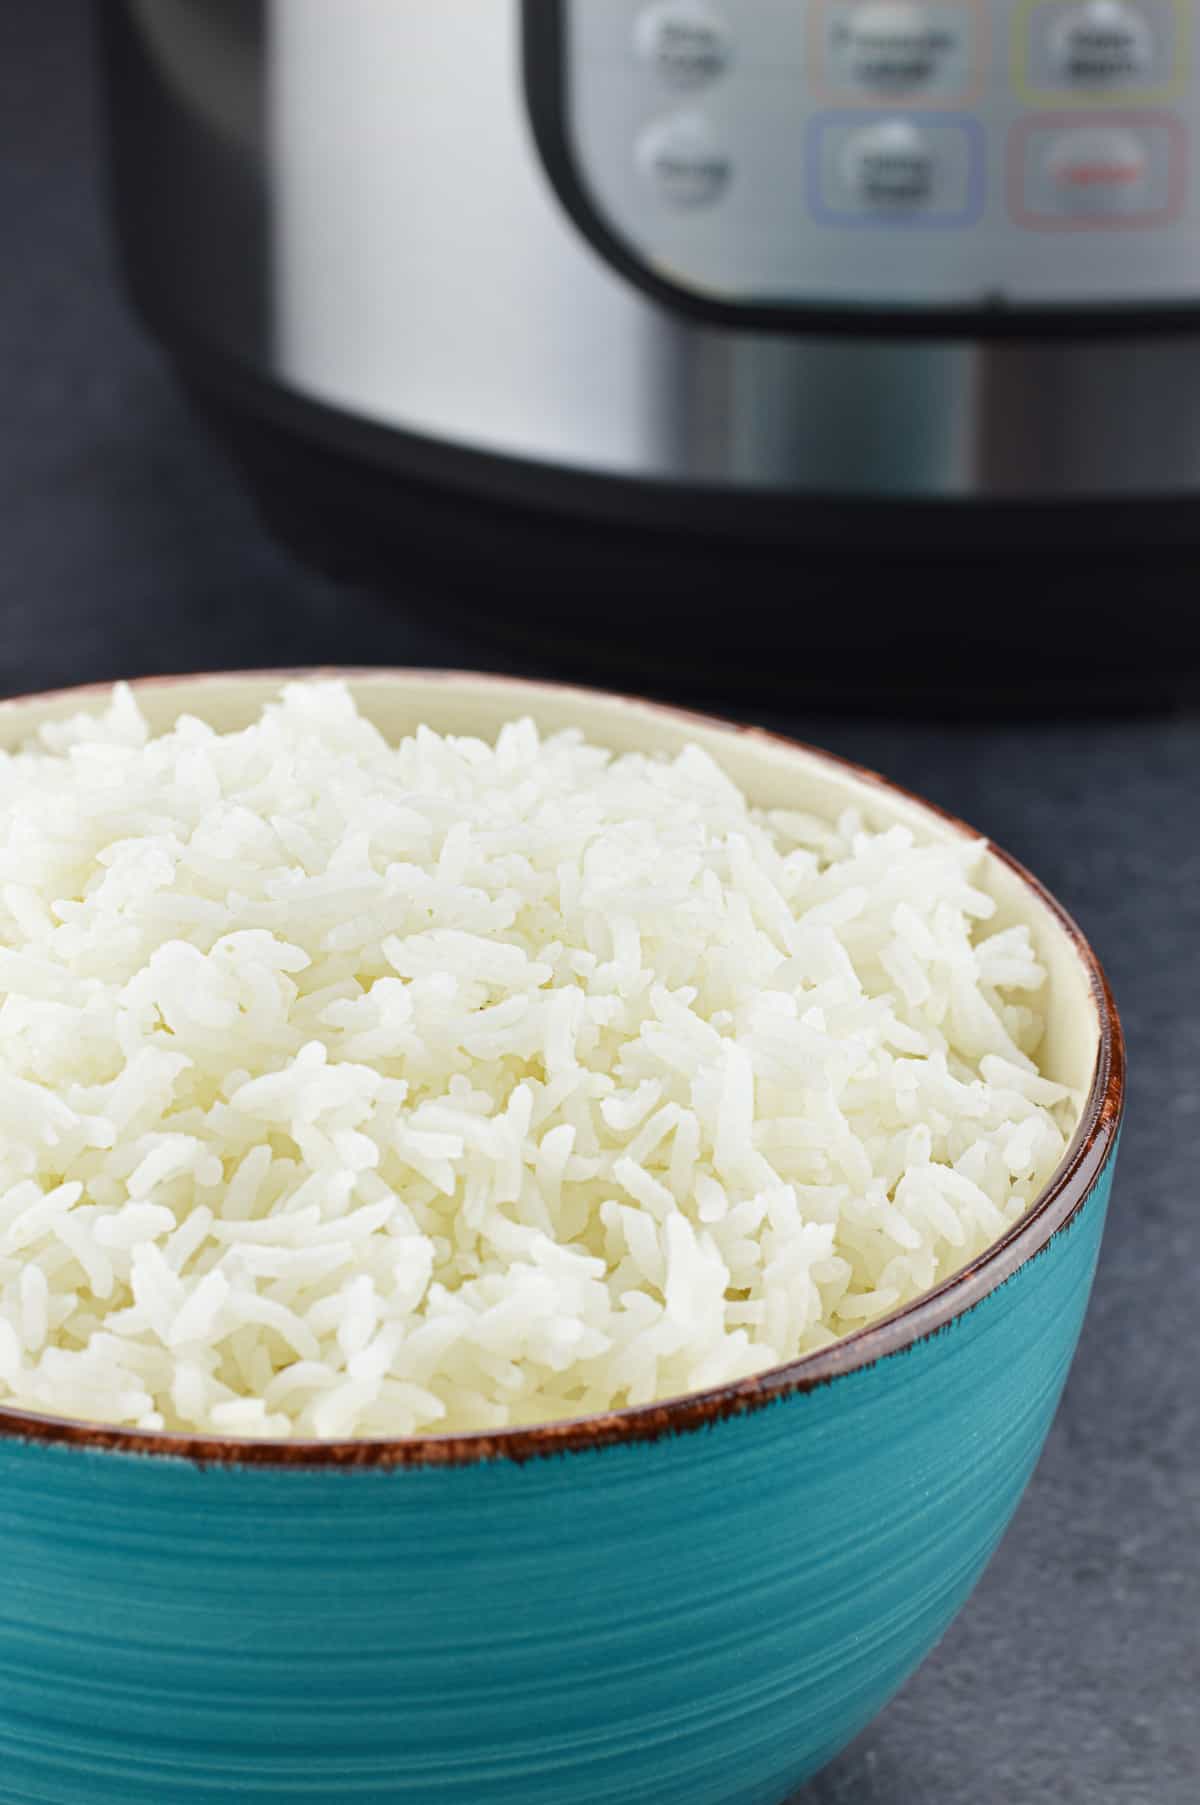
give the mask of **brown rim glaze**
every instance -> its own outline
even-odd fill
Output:
[[[910,1304],[821,1350],[734,1383],[633,1408],[508,1430],[340,1441],[220,1437],[132,1429],[44,1415],[0,1404],[0,1437],[209,1464],[298,1468],[418,1468],[462,1466],[498,1459],[522,1463],[539,1457],[649,1441],[711,1426],[721,1420],[760,1408],[791,1394],[812,1391],[926,1340],[975,1307],[1062,1231],[1082,1208],[1114,1150],[1125,1105],[1125,1046],[1119,1016],[1101,964],[1074,919],[1020,862],[950,813],[866,767],[782,735],[700,712],[588,686],[540,682],[476,672],[394,667],[302,667],[147,677],[130,682],[135,692],[191,682],[235,683],[338,677],[353,681],[400,679],[439,686],[463,681],[541,697],[577,693],[635,706],[661,716],[778,743],[804,752],[889,794],[903,797],[988,847],[1061,924],[1085,969],[1099,1020],[1099,1048],[1092,1081],[1071,1145],[1051,1181],[1023,1218],[973,1262]],[[0,711],[109,694],[114,685],[104,682],[2,700]]]

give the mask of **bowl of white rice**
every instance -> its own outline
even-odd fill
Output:
[[[1124,1098],[1121,1028],[1098,962],[1075,924],[1031,876],[982,837],[870,773],[762,732],[614,695],[463,674],[369,671],[161,679],[0,704],[0,1572],[5,1572],[0,1764],[5,1799],[107,1805],[213,1798],[771,1805],[847,1743],[927,1652],[970,1592],[1033,1470],[1074,1351],[1100,1242]]]

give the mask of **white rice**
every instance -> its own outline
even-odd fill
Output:
[[[610,754],[567,732],[542,741],[530,720],[511,722],[492,744],[421,730],[390,747],[335,683],[290,684],[249,730],[220,735],[193,718],[152,739],[129,690],[117,689],[105,714],[48,727],[0,768],[0,1401],[109,1423],[237,1435],[338,1437],[460,1431],[591,1413],[721,1384],[821,1347],[915,1297],[974,1257],[1021,1215],[1061,1158],[1079,1103],[1035,1068],[1042,972],[1024,928],[987,933],[993,903],[971,881],[982,847],[916,843],[908,830],[756,810],[698,747],[671,760]]]

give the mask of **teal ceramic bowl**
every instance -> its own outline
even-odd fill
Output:
[[[0,1407],[0,1805],[401,1805],[776,1805],[866,1724],[935,1643],[969,1594],[1014,1511],[1046,1436],[1077,1341],[1102,1234],[1123,1101],[1121,1029],[1097,961],[1070,920],[1029,875],[994,851],[985,878],[1006,921],[1027,920],[1052,978],[1045,1067],[1087,1095],[1082,1121],[1060,1170],[1026,1218],[980,1260],[924,1299],[821,1353],[721,1390],[590,1420],[480,1436],[340,1444],[201,1441],[29,1417]],[[764,734],[613,697],[464,676],[356,673],[359,703],[393,735],[424,719],[445,730],[485,732],[526,711],[550,728],[572,723],[618,749],[702,742],[756,801],[831,809],[853,800],[877,824],[901,819],[932,838],[969,831],[875,777]],[[251,718],[279,679],[250,675],[140,685],[156,725],[188,710],[225,726]],[[37,722],[91,705],[87,691],[4,704],[0,744],[11,745]]]

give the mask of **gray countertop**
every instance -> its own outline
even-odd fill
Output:
[[[1197,1170],[1200,1088],[1200,722],[1192,715],[938,726],[849,717],[778,716],[774,722],[878,768],[974,822],[1029,863],[1075,912],[1108,966],[1130,1041],[1132,1093],[1113,1213],[1083,1343],[1047,1450],[1018,1517],[970,1605],[930,1661],[861,1740],[802,1796],[808,1805],[1034,1805],[1194,1805],[1200,1797],[1200,1195]],[[307,662],[480,663],[475,648],[421,623],[420,597],[406,610],[350,592],[295,567],[266,537],[221,456],[186,412],[158,355],[131,321],[116,286],[103,221],[86,9],[74,0],[6,0],[0,12],[0,465],[0,694],[153,671]]]

